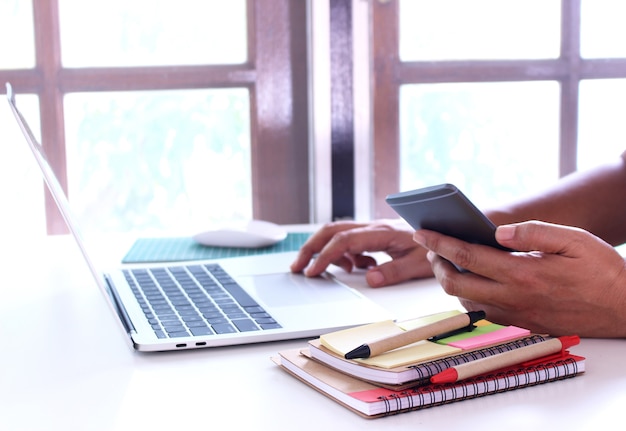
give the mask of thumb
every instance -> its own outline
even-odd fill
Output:
[[[366,272],[366,279],[370,287],[380,287],[392,285],[416,278],[421,278],[432,277],[433,273],[430,264],[425,258],[421,259],[411,259],[410,255],[403,258],[397,258],[370,269]]]
[[[530,251],[539,251],[554,254],[563,254],[571,247],[572,243],[585,232],[580,229],[572,227],[536,221],[529,221],[527,222],[499,226],[496,231],[496,240],[502,245],[515,250],[527,252]]]

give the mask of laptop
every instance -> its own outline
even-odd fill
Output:
[[[99,287],[127,336],[128,344],[138,351],[149,352],[204,348],[313,337],[329,332],[358,325],[389,319],[390,314],[372,301],[327,273],[320,277],[310,278],[289,272],[288,268],[295,254],[291,252],[200,261],[133,265],[123,265],[110,269],[98,264],[96,255],[88,250],[88,243],[83,240],[76,218],[40,144],[17,107],[11,85],[7,83],[7,97],[10,107],[43,175],[46,184],[80,249]]]

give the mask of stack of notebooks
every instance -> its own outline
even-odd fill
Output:
[[[454,310],[403,322],[386,321],[330,333],[310,341],[305,348],[281,351],[272,360],[283,369],[300,380],[356,413],[367,418],[375,418],[402,412],[406,412],[578,376],[585,371],[585,358],[570,353],[568,348],[578,343],[578,336],[553,338],[546,335],[532,334],[524,328],[497,325],[485,320],[480,320],[455,333],[420,341],[379,354],[364,358],[346,359],[361,344],[373,346],[379,340],[430,326],[464,313]],[[487,363],[502,360],[503,367],[491,370]],[[455,377],[450,380],[450,371]]]

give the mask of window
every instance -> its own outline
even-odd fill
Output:
[[[38,1],[0,0],[0,12],[8,24],[0,29],[0,81],[10,81],[19,95],[18,101],[39,134],[72,201],[88,227],[113,231],[160,232],[251,216],[281,223],[299,223],[330,218],[372,218],[396,216],[384,202],[386,194],[440,182],[455,182],[482,208],[540,188],[561,176],[599,163],[622,152],[622,101],[626,95],[626,54],[620,37],[626,9],[619,0],[455,0],[233,0],[226,3],[213,0],[150,1],[44,0]],[[15,213],[20,220],[40,213],[44,199],[48,233],[64,232],[64,224],[49,199],[33,191],[22,203],[30,209]],[[24,186],[41,188],[7,148],[0,148],[1,175]],[[321,34],[315,16],[328,27]]]
[[[303,223],[309,221],[307,42],[306,3],[287,0],[182,0],[174,2],[162,0],[113,1],[83,0],[0,0],[0,14],[11,24],[0,29],[0,82],[11,81],[20,105],[42,137],[42,143],[83,225],[89,230],[145,233],[195,229],[238,219],[260,218],[281,223]],[[47,196],[45,205],[48,234],[65,232],[64,223]],[[17,167],[4,174],[22,184],[21,165],[12,163],[14,151],[1,149],[3,162]],[[41,213],[37,197],[28,209],[20,208],[17,213]],[[12,135],[11,141],[22,142]]]
[[[626,87],[626,54],[622,39],[626,6],[618,0],[393,0],[371,2],[373,72],[373,216],[379,217],[395,216],[383,201],[388,193],[444,182],[455,182],[480,206],[489,206],[541,188],[544,184],[581,168],[586,168],[618,156],[623,151],[625,131],[621,118]]]

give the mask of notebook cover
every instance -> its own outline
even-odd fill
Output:
[[[357,414],[368,419],[382,417],[392,414],[407,412],[516,389],[574,377],[585,372],[585,358],[570,354],[556,361],[551,361],[524,368],[518,366],[452,384],[440,385],[428,385],[400,391],[389,390],[349,376],[327,367],[307,357],[307,350],[293,349],[279,352],[279,357],[271,358],[275,363],[294,377]],[[377,405],[376,410],[387,409],[379,413],[364,411],[373,403]],[[364,407],[360,409],[359,404]]]
[[[459,364],[539,342],[546,341],[546,337],[537,334],[508,341],[503,343],[456,353],[448,356],[430,360],[418,361],[408,365],[391,368],[380,368],[358,360],[348,360],[326,348],[322,345],[319,339],[309,340],[310,353],[313,359],[344,373],[351,375],[357,378],[366,380],[385,387],[394,387],[398,389],[402,387],[413,386],[427,380],[434,374],[450,366]]]

